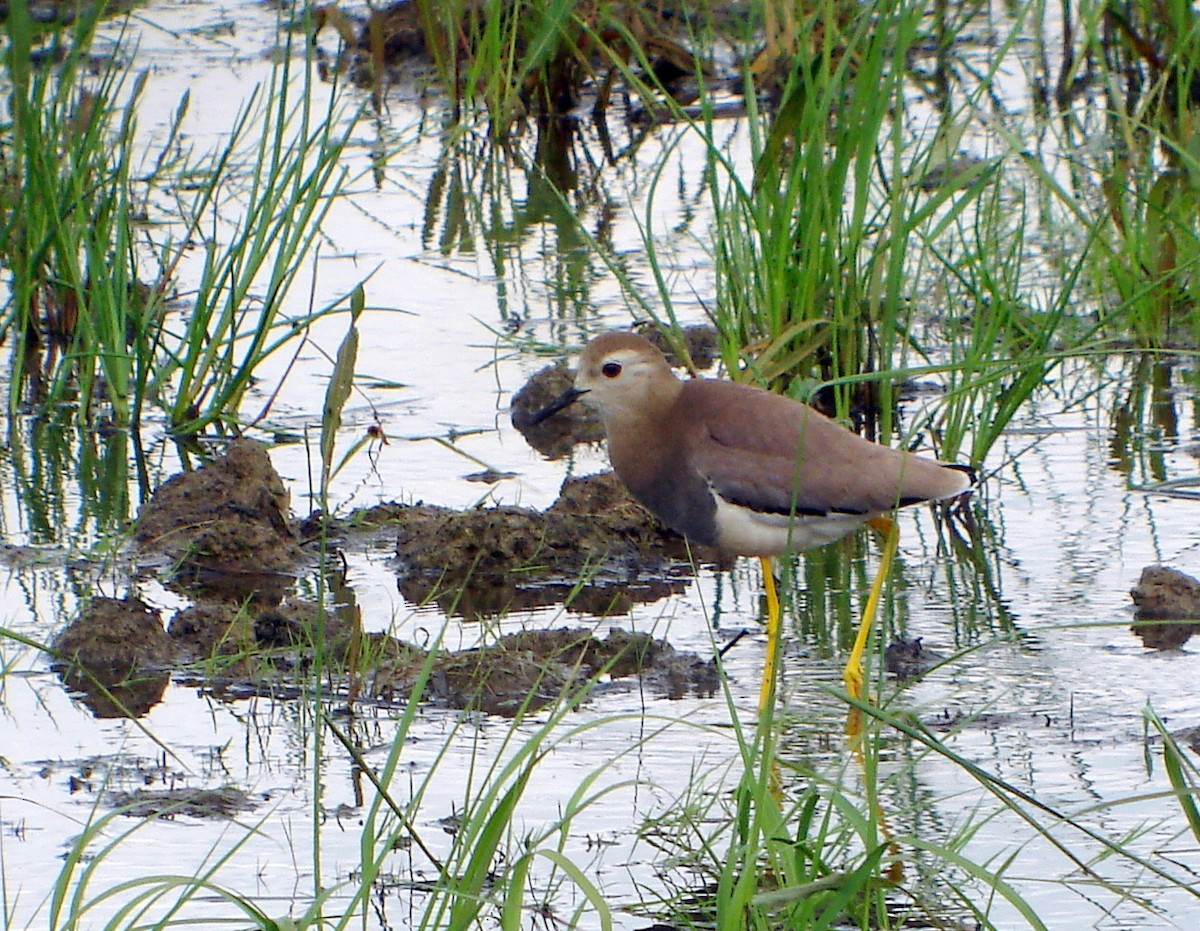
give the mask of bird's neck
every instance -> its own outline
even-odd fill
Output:
[[[661,433],[670,420],[683,384],[672,374],[635,398],[627,399],[627,402],[602,413],[608,434],[629,432],[636,436],[651,436]]]

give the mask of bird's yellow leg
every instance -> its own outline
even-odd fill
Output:
[[[844,680],[848,693],[856,699],[862,699],[864,677],[862,661],[882,595],[883,587],[887,578],[898,547],[899,533],[898,526],[893,519],[880,517],[871,519],[868,524],[885,535],[883,552],[878,570],[865,607],[858,632],[844,671]],[[854,712],[858,709],[852,709],[851,719],[847,723],[847,735],[856,736],[861,727]]]
[[[762,716],[773,701],[776,670],[778,666],[779,638],[781,623],[781,610],[775,583],[772,561],[769,557],[761,557],[764,585],[767,601],[767,650],[760,690],[759,712]]]
[[[883,587],[890,573],[891,566],[898,548],[899,528],[895,521],[889,518],[874,518],[867,523],[884,535],[884,546],[879,567],[865,606],[858,633],[844,672],[844,680],[849,693],[860,700],[863,696],[863,679],[862,658],[866,648],[882,596]],[[900,849],[883,808],[879,806],[876,819],[889,852],[890,862],[884,875],[886,879],[894,883],[902,882],[904,878],[904,866]],[[862,713],[860,708],[851,706],[844,729],[866,778],[868,770],[865,749],[862,742]]]

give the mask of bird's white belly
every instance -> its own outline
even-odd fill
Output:
[[[719,531],[719,548],[727,552],[753,556],[772,556],[798,552],[819,547],[840,539],[874,515],[835,515],[819,516],[769,514],[731,504],[716,496],[717,506],[716,520]]]

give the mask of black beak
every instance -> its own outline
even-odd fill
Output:
[[[529,426],[535,426],[543,422],[558,412],[569,406],[588,391],[572,387],[566,391],[546,406],[532,415],[529,421]]]

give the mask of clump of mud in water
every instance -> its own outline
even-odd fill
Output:
[[[163,554],[175,563],[180,577],[185,583],[228,585],[235,599],[271,585],[265,577],[290,572],[303,555],[289,522],[289,494],[261,444],[245,438],[230,443],[225,454],[198,470],[177,474],[160,486],[138,515],[134,539],[141,550]],[[276,579],[271,598],[282,594]]]
[[[1151,649],[1163,650],[1178,649],[1200,628],[1200,582],[1185,573],[1164,566],[1152,565],[1143,569],[1139,580],[1130,593],[1135,605],[1135,616],[1131,630]]]
[[[119,809],[121,814],[131,817],[172,819],[178,817],[187,817],[201,819],[231,820],[241,813],[251,811],[255,806],[247,792],[232,786],[214,789],[194,788],[177,788],[157,790],[141,789],[108,793],[106,800],[109,805]]]
[[[528,630],[504,636],[493,645],[438,656],[428,686],[432,697],[453,707],[474,709],[502,716],[537,710],[582,688],[602,673],[614,679],[640,675],[649,688],[676,699],[692,693],[711,697],[719,683],[716,663],[689,653],[678,653],[669,643],[646,634],[612,631],[603,641],[595,637],[589,629],[565,628],[554,630]]]
[[[253,624],[254,636],[260,648],[287,651],[300,651],[299,661],[302,665],[308,662],[306,655],[319,639],[327,656],[338,664],[344,663],[361,635],[361,622],[356,610],[346,611],[335,608],[322,610],[317,603],[290,597],[278,606],[261,611],[255,618]]]
[[[706,370],[716,362],[720,352],[719,334],[713,326],[700,324],[683,327],[678,334],[686,348],[692,364],[696,370]],[[663,328],[653,323],[637,329],[639,333],[646,338],[662,352],[671,366],[680,367],[685,365],[685,360],[676,355],[672,344]]]
[[[58,635],[53,644],[56,657],[52,665],[69,689],[78,693],[98,717],[140,716],[160,700],[168,682],[168,668],[175,660],[175,646],[164,630],[159,613],[136,597],[121,599],[98,597],[87,603],[74,621]]]
[[[177,645],[179,662],[191,665],[189,672],[199,673],[208,684],[229,684],[233,680],[270,676],[276,683],[281,674],[304,673],[311,668],[318,643],[324,658],[338,670],[353,666],[362,650],[362,633],[357,610],[343,606],[332,606],[322,611],[317,603],[298,598],[287,598],[277,605],[250,603],[238,605],[205,599],[177,612],[168,625],[168,634]]]
[[[190,665],[210,687],[261,690],[265,676],[272,691],[287,686],[286,677],[306,677],[319,650],[345,679],[349,701],[433,698],[447,705],[508,714],[556,700],[605,670],[611,676],[640,674],[649,687],[673,696],[715,689],[715,665],[691,655],[676,654],[665,642],[618,633],[601,642],[585,631],[520,633],[486,648],[434,656],[389,636],[363,634],[357,607],[351,602],[325,607],[283,595],[301,551],[287,519],[288,494],[260,444],[238,440],[213,464],[165,482],[139,516],[135,537],[143,550],[161,552],[196,573],[181,578],[196,603],[176,613],[166,635],[156,614],[137,602],[162,646],[156,663]],[[462,511],[420,506],[374,509],[369,517],[398,527],[397,553],[405,568],[401,586],[411,601],[423,601],[437,591],[458,611],[498,614],[519,604],[556,602],[574,593],[574,607],[594,613],[626,611],[634,598],[652,598],[683,587],[692,569],[686,544],[637,505],[610,474],[565,482],[559,500],[544,513],[516,507]],[[134,639],[116,624],[100,624],[118,649],[127,649]],[[434,671],[427,695],[412,695],[427,664]],[[260,579],[275,572],[279,582],[263,587]]]
[[[573,386],[574,372],[561,362],[539,370],[513,396],[510,403],[510,420],[529,445],[547,458],[556,459],[565,456],[578,443],[598,443],[606,437],[599,415],[583,403],[572,404],[539,423],[534,422],[536,415],[553,401]]]
[[[360,634],[334,612],[325,618],[330,659],[348,676],[350,700],[376,701],[432,700],[448,707],[511,716],[567,699],[583,688],[612,688],[596,678],[621,679],[639,675],[647,690],[675,700],[689,695],[712,696],[720,684],[715,661],[674,649],[667,641],[616,629],[600,640],[588,629],[529,630],[506,635],[494,643],[462,651],[429,653],[385,634]],[[180,611],[171,622],[171,637],[164,633],[158,614],[137,599],[95,599],[79,620],[61,635],[54,647],[76,661],[56,664],[65,681],[101,716],[139,716],[159,701],[168,682],[168,664],[229,656],[229,665],[215,665],[210,680],[257,692],[254,682],[273,669],[272,692],[282,683],[277,674],[307,670],[311,661],[315,607],[303,603],[287,604],[249,616],[224,605],[202,604]],[[425,667],[432,669],[424,691],[416,693]],[[164,805],[179,799],[164,798]]]
[[[258,649],[251,615],[241,607],[222,602],[203,601],[178,611],[172,618],[167,629],[168,636],[176,643],[180,662],[194,663],[218,660],[216,668],[221,674],[229,676],[245,676],[255,671],[251,657]]]
[[[134,540],[143,552],[162,554],[173,562],[171,582],[195,600],[193,605],[175,614],[168,632],[179,648],[179,659],[212,682],[267,672],[287,672],[308,666],[318,637],[326,657],[341,664],[358,632],[355,612],[331,606],[323,612],[317,604],[286,597],[295,580],[294,571],[304,554],[289,518],[289,494],[261,444],[244,438],[231,442],[224,454],[199,470],[177,474],[160,486],[138,516]]]
[[[398,526],[397,555],[401,571],[400,590],[414,604],[435,600],[441,608],[466,616],[492,616],[516,609],[568,601],[569,608],[604,615],[626,611],[634,601],[651,601],[682,589],[693,569],[687,544],[634,501],[612,473],[565,481],[558,501],[544,512],[509,506],[457,511],[423,504],[397,508],[392,515]],[[715,554],[697,551],[697,559],[713,558]]]
[[[1200,754],[1200,727],[1189,727],[1174,731],[1171,735],[1176,742],[1185,746],[1195,753]]]
[[[922,676],[947,660],[947,656],[924,645],[921,638],[897,637],[889,643],[885,651],[885,669],[900,680]]]

